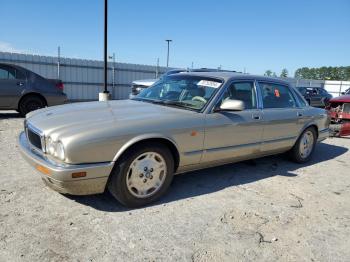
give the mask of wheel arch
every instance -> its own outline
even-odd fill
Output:
[[[305,130],[311,127],[315,129],[316,133],[316,140],[318,139],[319,133],[319,129],[316,123],[312,122],[313,123],[310,123],[304,126],[300,133],[299,132],[298,138],[302,135]]]
[[[117,162],[123,154],[124,154],[129,150],[133,148],[142,144],[149,143],[155,143],[162,144],[168,147],[172,154],[174,158],[174,172],[176,172],[180,162],[180,152],[177,145],[174,140],[170,138],[163,135],[155,134],[151,134],[147,135],[143,135],[138,137],[136,137],[130,140],[121,147],[116,154],[113,159],[114,162]]]
[[[33,96],[40,97],[40,100],[41,98],[44,102],[46,107],[48,104],[46,99],[42,94],[35,92],[28,92],[30,93],[26,93],[22,95],[17,104],[17,108],[19,111],[20,105],[23,100],[24,99],[29,96]]]

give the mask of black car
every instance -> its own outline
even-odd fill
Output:
[[[316,107],[325,107],[328,103],[328,102],[332,97],[332,95],[327,92],[324,88],[318,87],[297,87],[297,88],[299,91],[304,97],[309,104],[310,105]]]
[[[63,85],[62,81],[54,79],[47,79],[25,68],[16,65],[0,63],[0,110],[16,110],[23,116],[24,116],[31,111],[48,106],[63,104],[67,100],[67,96],[63,91]]]

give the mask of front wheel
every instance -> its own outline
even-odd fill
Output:
[[[310,127],[305,130],[301,135],[289,153],[290,156],[293,161],[299,163],[304,163],[310,160],[314,151],[315,146],[317,138],[316,132],[315,128]]]
[[[155,201],[161,197],[165,193],[172,181],[174,170],[174,161],[171,153],[169,149],[163,145],[159,144],[144,144],[131,149],[126,152],[118,162],[112,172],[108,185],[108,189],[115,198],[124,205],[128,207],[140,207]]]

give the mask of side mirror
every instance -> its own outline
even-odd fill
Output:
[[[243,111],[245,108],[244,102],[240,100],[226,99],[228,100],[223,101],[223,102],[220,107],[219,110],[224,111]]]

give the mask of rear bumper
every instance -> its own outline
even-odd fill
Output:
[[[67,95],[65,93],[61,93],[63,94],[47,95],[45,97],[47,101],[47,106],[51,106],[60,105],[67,103],[68,99],[67,100]]]
[[[95,194],[104,192],[108,179],[114,164],[113,162],[76,165],[64,164],[64,165],[55,163],[44,155],[39,153],[35,150],[32,149],[27,140],[25,133],[23,131],[19,137],[19,141],[20,151],[25,160],[34,168],[38,171],[45,184],[56,191],[67,194],[76,195],[84,195]],[[86,177],[82,178],[72,178],[72,173],[78,173],[81,172],[86,172]]]

